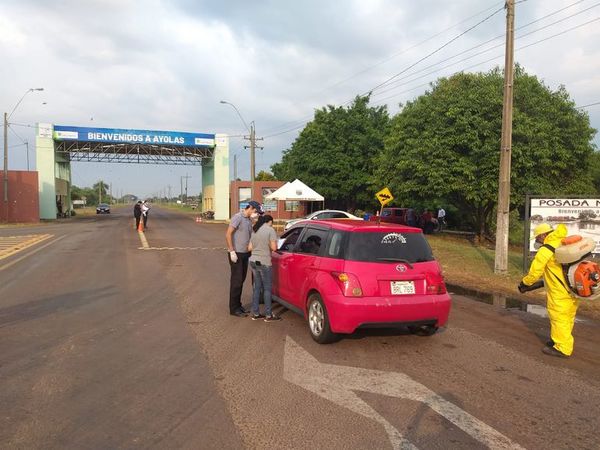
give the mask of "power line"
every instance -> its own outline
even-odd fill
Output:
[[[406,79],[410,76],[417,74],[442,63],[453,59],[463,54],[481,47],[504,36],[500,35],[478,45],[454,55],[450,57],[412,73],[393,82],[389,81],[410,69],[410,67],[397,74],[379,85],[381,87],[386,84],[391,85]],[[463,62],[502,46],[505,44],[499,44],[439,69],[395,86],[381,91],[374,95],[380,95],[384,93],[390,92],[398,87],[427,76],[456,64]],[[305,118],[294,121],[290,121],[273,128],[273,131],[283,128],[287,126],[294,125],[286,129],[265,136],[265,138],[281,135],[298,129],[305,125],[314,116],[306,116]],[[538,32],[590,10],[600,5],[600,2],[583,10],[527,33],[517,37],[520,39]],[[516,29],[521,30],[575,6],[586,0],[579,0],[557,10],[551,12]],[[461,34],[466,33],[483,22],[489,19],[493,14],[484,19],[480,22]],[[435,53],[453,41],[449,41],[448,43],[433,52],[422,60]],[[352,100],[343,103],[343,105],[350,104]],[[370,93],[378,87],[376,87],[363,96]],[[469,17],[472,18],[482,13]],[[497,14],[501,9],[493,13]],[[452,39],[456,40],[460,35]],[[410,66],[414,67],[418,62]],[[477,65],[484,64],[479,62]],[[492,58],[494,61],[497,57]],[[404,90],[402,93],[408,92]],[[392,96],[386,98],[392,98]]]
[[[11,126],[16,126],[32,128],[36,128],[36,125],[27,124],[23,124],[11,122],[8,124]]]
[[[397,80],[390,84],[394,84],[395,86],[378,92],[376,95],[380,95],[392,91],[398,87],[409,83],[415,80],[415,78],[405,83],[398,84],[399,82],[419,73],[443,63],[451,60],[461,55],[469,52],[495,40],[503,36],[501,35],[497,37],[458,53],[450,57],[430,65]],[[600,3],[596,3],[590,7],[566,17],[529,32],[517,37],[516,40],[518,40],[536,33],[588,11],[596,7],[600,6]],[[505,45],[501,43],[487,49],[469,56],[437,70],[428,73],[422,76],[427,76],[456,64],[466,61],[500,47]],[[529,23],[517,29],[522,29],[548,17],[556,13],[556,12],[535,21]],[[580,0],[580,1],[568,6],[569,7],[585,0]],[[559,10],[560,11],[566,9],[566,7]]]
[[[401,71],[392,76],[359,96],[371,95],[372,92],[388,84],[396,78],[414,67],[423,61],[429,58],[460,38],[479,26],[497,14],[505,8],[503,6],[497,9],[491,14],[451,39],[425,56],[421,58]],[[265,136],[265,138],[272,137],[290,132],[303,126],[306,121],[302,120],[302,124],[291,129]],[[353,101],[349,100],[341,105],[347,105]]]
[[[395,58],[404,54],[428,42],[458,26],[495,8],[500,4],[504,4],[504,2],[496,3],[486,9],[466,18],[459,22],[454,24],[447,28],[413,45],[408,48],[394,54],[356,73],[323,89],[323,90],[318,93],[334,88],[356,77],[365,73],[390,61]],[[586,0],[579,0],[584,1]]]
[[[388,84],[388,83],[417,65],[435,54],[443,49],[461,37],[465,35],[497,14],[504,9],[504,5],[477,23],[461,33],[456,36],[444,44],[428,54],[407,67],[401,71],[390,77],[386,80],[365,92],[362,96],[369,94],[378,89]]]
[[[455,27],[496,7],[498,3],[495,4],[484,10],[461,21],[456,24],[441,31],[401,52],[393,55],[388,58],[373,65],[331,86],[318,92],[323,92],[345,82],[382,64],[423,44],[428,42]],[[463,35],[467,33],[496,14],[504,8],[504,6],[492,14],[454,38],[443,46],[430,54],[429,57]],[[307,116],[304,118],[284,123],[272,129],[275,130],[297,123],[301,121],[304,123],[313,116]],[[506,2],[501,2],[503,6]],[[586,0],[578,0],[582,2]],[[418,64],[421,60],[414,64]]]
[[[576,109],[580,109],[589,107],[594,106],[600,105],[600,101],[596,102],[580,106],[577,106]]]
[[[9,124],[9,130],[19,139],[24,143],[27,141],[21,137]]]
[[[557,37],[585,26],[597,21],[600,20],[600,16],[591,20],[572,27],[534,42],[515,49],[515,51],[519,51],[541,43],[551,39]],[[452,74],[453,75],[460,72],[476,67],[503,57],[503,55],[498,55],[488,59],[474,64]],[[303,127],[306,122],[302,124],[280,132],[265,136],[265,138],[274,137],[291,132]],[[379,100],[379,102],[383,102],[397,96],[415,89],[424,85],[420,85],[406,91],[401,92]],[[454,63],[435,71],[436,72],[465,61],[488,51],[486,51],[472,56],[463,60]],[[420,78],[424,78],[432,73],[430,73],[411,80],[411,81],[415,81]],[[431,84],[429,82],[424,84],[425,85]],[[592,106],[596,104],[582,106]],[[380,106],[383,103],[379,103]]]
[[[519,51],[525,49],[566,33],[590,24],[599,20],[600,20],[600,16],[596,18],[570,28],[563,31],[515,49],[515,51]],[[485,51],[446,66],[422,76],[413,79],[403,84],[406,84],[428,76],[434,73],[465,61],[488,51]],[[450,75],[451,76],[457,73],[459,73],[493,61],[503,57],[505,55],[497,55],[491,58],[466,67]],[[379,99],[379,102],[393,98],[409,91],[403,91],[403,92],[394,94],[383,99]]]

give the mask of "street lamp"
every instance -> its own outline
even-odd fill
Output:
[[[6,218],[8,222],[8,141],[7,137],[8,129],[8,120],[13,114],[28,93],[35,91],[43,91],[45,88],[29,88],[23,95],[17,103],[12,110],[10,114],[4,113],[4,176],[3,183],[4,181],[4,201],[6,209]]]
[[[251,122],[249,127],[236,106],[229,102],[222,100],[221,99],[220,103],[229,105],[233,107],[242,121],[244,125],[250,134],[249,138],[250,142],[250,168],[251,186],[252,196],[254,196],[255,172],[255,150],[256,146],[255,127],[254,121]]]

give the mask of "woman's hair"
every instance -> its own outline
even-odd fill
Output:
[[[273,217],[271,215],[265,214],[260,216],[259,217],[257,221],[254,225],[253,228],[254,232],[257,232],[263,224],[273,221]]]

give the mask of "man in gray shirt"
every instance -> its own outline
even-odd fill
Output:
[[[226,233],[226,239],[228,251],[228,260],[231,268],[229,310],[231,315],[239,317],[244,317],[248,314],[241,304],[241,296],[244,282],[246,278],[250,254],[248,247],[252,232],[252,218],[257,216],[263,213],[261,206],[258,202],[251,200],[244,210],[234,215],[231,220]]]

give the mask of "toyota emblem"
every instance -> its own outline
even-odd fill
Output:
[[[408,269],[407,268],[404,264],[400,264],[396,266],[396,270],[400,272],[404,272]]]

